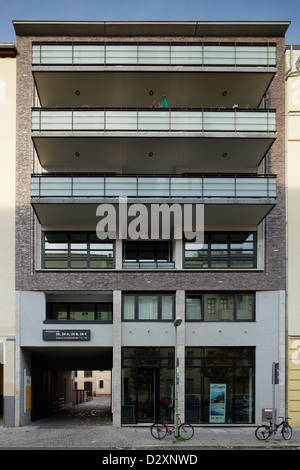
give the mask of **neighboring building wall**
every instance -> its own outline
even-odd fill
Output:
[[[288,290],[288,348],[289,352],[288,369],[288,416],[292,417],[291,426],[300,426],[300,303],[299,280],[300,248],[299,240],[300,226],[299,208],[300,198],[300,72],[300,46],[288,47],[286,53],[286,64],[287,78],[286,76],[287,92],[287,197],[288,205],[287,209],[288,219]],[[298,60],[298,68],[295,66]]]
[[[110,395],[111,393],[111,371],[91,371],[91,377],[87,377],[85,374],[85,371],[77,371],[77,375],[75,377],[75,381],[78,390],[90,390],[89,388],[85,388],[85,383],[88,382],[92,385],[91,391],[93,396]]]
[[[0,177],[0,217],[1,221],[0,242],[0,256],[1,260],[0,269],[0,393],[3,404],[4,426],[14,426],[14,410],[15,388],[14,378],[15,364],[15,239],[15,143],[16,137],[15,132],[16,110],[16,53],[15,46],[11,44],[0,44],[0,164],[1,168]]]

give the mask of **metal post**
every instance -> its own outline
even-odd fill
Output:
[[[178,402],[177,375],[177,327],[175,324],[175,348],[174,367],[174,391],[175,395],[174,400],[174,420],[175,430],[174,434],[177,439],[178,435]]]
[[[272,362],[272,379],[273,389],[272,412],[272,433],[273,441],[275,438],[275,392],[275,385],[279,383],[279,363]]]
[[[272,368],[273,385],[273,389],[272,405],[272,438],[274,441],[275,437],[275,432],[274,434],[275,428],[275,364],[273,361]]]
[[[175,346],[174,367],[174,395],[175,393],[174,400],[174,435],[176,439],[178,436],[178,392],[177,381],[178,377],[177,370],[178,366],[177,349],[177,327],[182,323],[182,319],[181,317],[177,317],[174,322],[175,330]]]

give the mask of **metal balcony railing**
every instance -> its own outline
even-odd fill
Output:
[[[68,42],[62,43],[41,43],[33,43],[33,53],[32,62],[33,66],[50,65],[69,65],[73,66],[88,65],[127,65],[184,66],[276,66],[276,45],[271,43],[259,44],[233,43],[224,44],[214,43],[123,43],[87,43],[83,42],[77,43]]]
[[[276,129],[276,111],[272,109],[247,109],[237,108],[233,109],[177,108],[161,108],[157,109],[141,108],[70,108],[66,109],[52,108],[32,108],[32,131],[36,132],[57,131],[71,132],[90,131],[99,132],[120,131],[131,131],[138,132],[142,131],[187,132],[255,132],[274,133]]]
[[[123,197],[134,198],[208,198],[260,198],[269,199],[276,198],[276,175],[238,174],[205,174],[186,177],[181,175],[156,175],[119,175],[113,176],[90,174],[83,175],[77,174],[33,174],[32,179],[32,198],[90,198],[99,199]]]

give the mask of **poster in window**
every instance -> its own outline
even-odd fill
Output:
[[[209,423],[225,423],[226,403],[226,384],[210,384],[210,402]]]

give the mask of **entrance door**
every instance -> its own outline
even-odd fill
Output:
[[[138,368],[137,391],[137,422],[152,422],[157,415],[158,401],[159,394],[158,373],[158,368]]]

